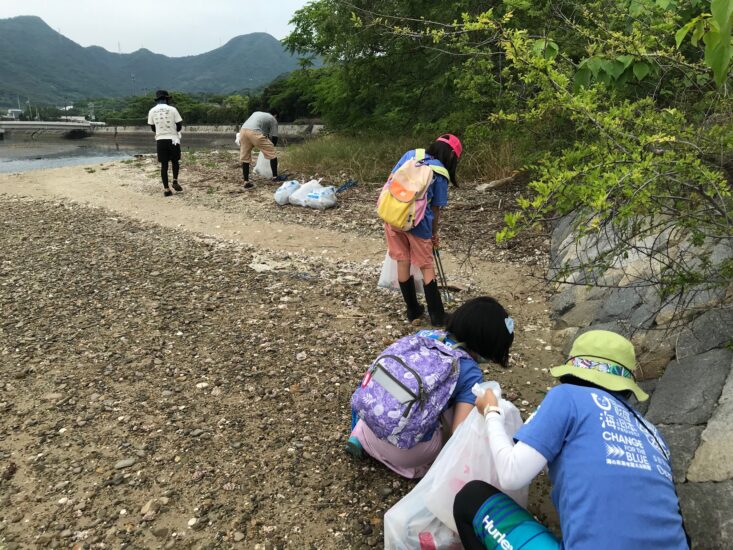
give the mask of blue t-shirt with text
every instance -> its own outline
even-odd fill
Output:
[[[433,235],[433,213],[431,207],[445,207],[448,203],[448,179],[443,176],[435,173],[433,180],[429,186],[426,194],[427,206],[424,217],[415,228],[409,231],[414,236],[425,239],[430,239]],[[410,150],[404,154],[392,170],[392,174],[398,169],[408,160],[415,158],[416,154],[416,150]],[[426,164],[443,167],[443,164],[438,160],[426,154],[425,159]]]
[[[571,549],[615,550],[622,548],[638,548],[646,550],[688,549],[672,478],[668,449],[660,433],[638,413],[634,414],[620,396],[596,388],[567,384],[562,384],[551,389],[535,413],[513,438],[535,448],[547,460],[552,487],[552,498],[559,515],[564,547]]]

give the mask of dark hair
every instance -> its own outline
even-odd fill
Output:
[[[492,297],[485,296],[472,299],[463,304],[450,315],[445,328],[456,340],[465,344],[469,351],[479,354],[483,358],[494,361],[504,367],[508,367],[509,357],[509,350],[514,340],[514,333],[509,331],[504,321],[509,315],[500,303]]]
[[[271,108],[269,111],[269,113],[275,117],[278,117],[280,113],[280,111],[276,108]]]
[[[605,391],[619,394],[627,401],[634,397],[634,393],[630,390],[610,390],[592,382],[591,382],[569,374],[559,377],[559,382],[563,383],[599,389]]]
[[[452,147],[447,143],[440,141],[433,141],[425,152],[432,157],[440,161],[447,170],[450,176],[450,182],[457,187],[459,186],[456,177],[456,171],[458,159]]]

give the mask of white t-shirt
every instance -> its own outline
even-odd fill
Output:
[[[164,139],[176,140],[180,137],[176,128],[176,123],[182,122],[182,118],[176,108],[164,103],[160,103],[153,107],[148,114],[148,125],[155,125],[156,131],[155,138],[158,140]]]

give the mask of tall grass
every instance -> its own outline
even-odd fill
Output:
[[[380,183],[384,182],[393,166],[406,151],[419,147],[427,147],[435,136],[394,136],[327,134],[287,147],[285,154],[288,170],[312,175],[327,176],[334,178],[350,178],[369,183]],[[495,143],[482,142],[465,144],[457,172],[459,182],[468,181],[472,182],[489,181],[507,176],[522,166],[522,155],[514,144],[505,142]]]

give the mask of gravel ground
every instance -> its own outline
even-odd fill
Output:
[[[0,548],[52,547],[99,548],[202,548],[238,546],[256,548],[362,548],[382,546],[382,514],[413,486],[370,460],[356,461],[341,451],[350,419],[349,398],[365,367],[385,345],[414,329],[402,320],[399,296],[372,288],[373,268],[360,263],[331,262],[307,256],[265,251],[111,215],[109,211],[68,203],[0,197],[0,500]],[[189,165],[182,175],[186,202],[241,211],[268,219],[323,226],[341,231],[379,231],[359,222],[371,215],[372,204],[361,204],[376,187],[361,185],[348,193],[328,216],[304,209],[270,207],[274,186],[260,185],[255,192],[231,195],[237,181],[228,163],[219,175]],[[486,378],[498,379],[510,399],[526,412],[536,405],[551,382],[546,370],[549,345],[535,335],[547,333],[548,319],[536,313],[516,313],[521,328],[507,372],[491,366]],[[489,242],[471,254],[539,265],[545,252],[532,240],[501,250]],[[497,202],[509,200],[516,189],[479,203],[458,193],[449,220],[501,210]],[[447,222],[444,240],[457,250],[477,241],[477,235]],[[542,481],[531,489],[532,511],[547,520],[547,485]],[[152,174],[155,164],[145,158],[124,166],[134,187],[134,174]],[[490,215],[481,231],[500,223]],[[140,192],[155,193],[149,179]]]

